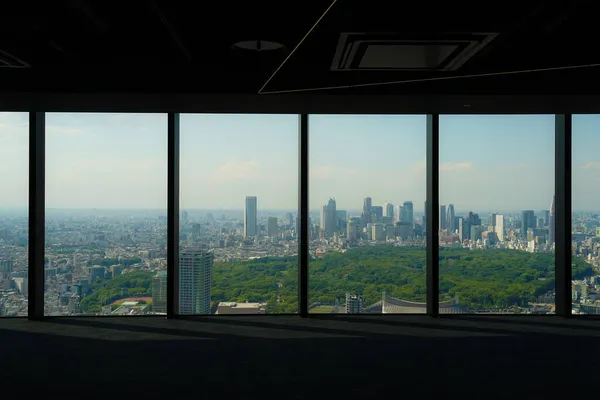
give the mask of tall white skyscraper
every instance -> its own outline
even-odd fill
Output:
[[[495,223],[494,230],[498,239],[498,241],[502,242],[505,240],[504,235],[504,218],[502,214],[495,214]]]
[[[179,258],[179,314],[210,314],[211,287],[213,260],[213,252],[200,249],[185,249],[181,251]]]
[[[244,219],[244,237],[252,237],[257,236],[258,232],[257,221],[257,196],[246,196],[245,200]]]

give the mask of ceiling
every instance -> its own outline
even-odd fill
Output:
[[[405,2],[374,0],[339,0],[292,2],[255,1],[251,2],[127,1],[58,0],[44,2],[22,1],[3,6],[0,18],[0,92],[89,92],[248,94],[298,93],[327,94],[600,94],[599,67],[562,68],[600,63],[600,52],[594,50],[600,34],[596,28],[597,18],[591,1],[445,2]],[[364,42],[378,42],[379,46],[362,49],[365,59],[353,65],[380,66],[395,62],[412,69],[332,70],[340,35],[349,33]],[[451,42],[458,37],[470,37],[472,33],[486,33],[489,42],[473,53],[456,69],[445,70],[439,67],[444,51],[422,45],[423,41],[430,43]],[[266,51],[239,50],[231,46],[238,41],[277,41],[285,46],[284,50]],[[381,46],[391,40],[396,42],[396,48]]]

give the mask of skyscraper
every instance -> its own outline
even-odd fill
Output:
[[[152,279],[152,311],[155,313],[167,313],[167,271],[159,271]]]
[[[366,226],[367,223],[372,222],[371,214],[372,210],[372,200],[370,197],[366,197],[364,200],[362,215],[363,222]]]
[[[270,237],[274,237],[278,235],[278,221],[277,217],[270,217],[268,218],[267,231],[267,235]]]
[[[455,213],[454,206],[453,204],[449,204],[447,209],[447,213],[446,218],[447,216],[446,229],[447,229],[449,233],[454,233],[456,229],[455,218]]]
[[[408,222],[412,225],[414,225],[414,220],[413,205],[412,201],[405,201],[403,204],[404,218],[404,222]]]
[[[246,196],[245,200],[244,221],[244,237],[252,237],[257,236],[258,232],[257,223],[257,196]]]
[[[383,215],[385,217],[389,217],[393,218],[394,216],[394,206],[393,204],[388,202],[384,204]]]
[[[504,218],[502,214],[495,214],[495,218],[494,231],[495,232],[498,239],[498,241],[502,242],[505,240],[504,237]]]
[[[322,207],[321,218],[321,229],[325,238],[333,237],[336,230],[338,223],[337,224],[336,202],[334,198],[330,198],[327,204]]]
[[[440,227],[439,225],[440,230],[443,230],[447,228],[446,206],[445,204],[440,204]]]
[[[521,214],[521,225],[520,234],[522,239],[527,239],[527,234],[528,228],[535,228],[535,215],[533,210],[523,210]]]
[[[555,236],[556,232],[555,231],[556,227],[555,226],[556,220],[555,197],[553,195],[548,216],[548,240],[549,244],[551,244],[555,242]]]
[[[179,259],[179,314],[210,314],[211,287],[212,279],[213,255],[212,251],[208,251],[196,248],[182,250]]]

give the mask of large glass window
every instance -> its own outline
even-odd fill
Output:
[[[166,265],[167,191],[167,116],[163,114],[81,114],[49,113],[46,117],[46,210],[45,315],[139,315],[165,312]]]
[[[359,115],[311,115],[309,121],[310,232],[309,311],[313,313],[426,313],[426,251],[424,214],[426,191],[425,165],[426,149],[426,116]]]
[[[0,112],[0,183],[2,187],[0,198],[0,316],[27,316],[28,280],[28,159],[28,145],[29,141],[28,132],[28,113],[22,113]]]
[[[507,314],[554,313],[555,296],[554,223],[555,204],[554,193],[554,115],[516,115],[508,116],[440,115],[440,312],[444,312],[444,304],[458,304],[465,313],[494,313]]]
[[[181,220],[179,272],[179,314],[265,314],[298,312],[298,246],[297,239],[298,213],[298,115],[231,115],[181,114],[180,128],[181,160],[180,183],[180,198]]]
[[[595,144],[600,144],[600,115],[574,115],[572,127],[572,206],[573,213],[572,224],[572,248],[573,252],[572,273],[572,302],[574,314],[600,314],[600,278],[598,270],[600,262],[600,155]]]

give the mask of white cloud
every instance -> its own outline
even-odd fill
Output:
[[[584,169],[596,169],[600,168],[600,162],[589,162],[587,163],[582,165],[581,168]]]
[[[81,135],[85,133],[85,131],[81,129],[65,127],[53,125],[47,125],[46,128],[46,134],[49,135],[55,135],[74,136]]]
[[[440,171],[451,172],[463,172],[471,170],[473,165],[471,162],[448,162],[446,163],[441,163],[440,166]]]
[[[251,160],[244,161],[234,160],[230,160],[218,166],[216,171],[212,174],[211,179],[217,182],[232,181],[255,180],[261,180],[266,178],[260,174],[258,162],[253,159]]]

